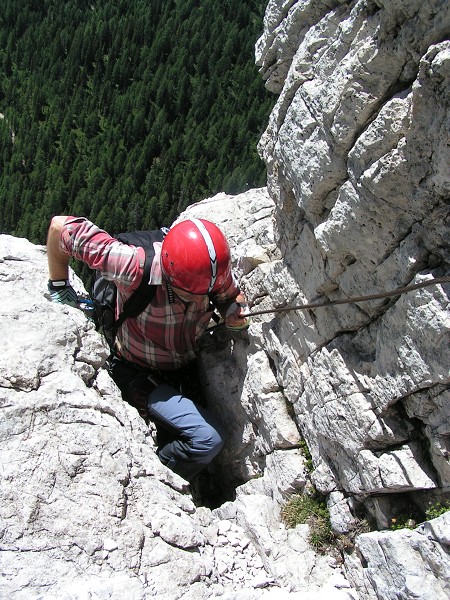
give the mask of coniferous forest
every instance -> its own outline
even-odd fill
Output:
[[[266,91],[254,62],[254,45],[262,30],[262,19],[267,0],[2,0],[0,11],[0,232],[26,237],[35,243],[44,243],[49,221],[54,214],[85,215],[110,232],[166,226],[188,205],[222,190],[232,194],[265,184],[265,168],[255,149],[275,99]]]

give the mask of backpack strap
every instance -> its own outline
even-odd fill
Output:
[[[133,294],[127,300],[123,305],[123,309],[114,324],[113,329],[113,334],[115,338],[120,327],[128,318],[136,318],[150,303],[155,295],[157,286],[155,285],[149,285],[149,281],[152,258],[148,256],[146,256],[142,280],[140,284]]]
[[[115,322],[113,328],[113,339],[115,339],[118,331],[122,324],[129,318],[136,318],[150,303],[153,299],[156,293],[157,285],[149,285],[150,273],[153,260],[155,256],[153,250],[148,251],[145,246],[145,259],[142,279],[138,287],[130,297],[124,303],[122,311]],[[120,234],[116,236],[122,242],[129,243],[128,234]],[[165,230],[160,230],[160,240],[156,239],[155,241],[162,241],[165,234]]]

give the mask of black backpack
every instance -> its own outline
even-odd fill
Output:
[[[156,285],[149,285],[150,270],[155,254],[153,242],[162,241],[168,230],[164,228],[159,230],[149,231],[137,231],[120,234],[113,236],[123,243],[143,247],[145,251],[144,273],[140,285],[124,304],[121,314],[115,320],[115,311],[117,295],[117,289],[115,283],[104,278],[99,270],[94,272],[91,288],[91,298],[94,305],[94,314],[93,318],[98,331],[103,334],[112,350],[119,329],[126,319],[137,317],[151,302],[156,292]]]

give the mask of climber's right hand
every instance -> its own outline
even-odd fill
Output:
[[[75,308],[79,308],[79,299],[76,292],[70,284],[68,280],[48,280],[48,290],[50,295],[50,299],[52,302],[61,303]]]

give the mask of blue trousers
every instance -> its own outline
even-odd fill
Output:
[[[152,372],[137,368],[116,357],[110,363],[109,372],[121,391],[124,399],[137,408],[142,416],[148,418],[157,425],[158,456],[163,464],[188,481],[192,479],[212,461],[222,448],[224,442],[218,425],[214,423],[212,415],[204,408],[199,406],[168,383],[159,383]]]
[[[213,460],[223,447],[223,440],[217,426],[212,425],[212,418],[207,410],[196,405],[193,401],[179,393],[176,389],[167,384],[160,384],[148,397],[147,408],[150,419],[162,428],[167,436],[158,452],[158,456],[162,463],[184,478],[189,481]]]

